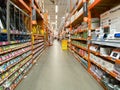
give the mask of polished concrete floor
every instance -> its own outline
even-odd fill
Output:
[[[92,76],[88,74],[86,70],[82,67],[80,63],[76,60],[75,59],[69,51],[62,51],[59,42],[55,41],[54,40],[54,44],[43,53],[38,62],[32,69],[28,75],[25,78],[19,85],[16,89],[17,90],[103,90],[103,88],[98,84],[96,80],[94,80]]]

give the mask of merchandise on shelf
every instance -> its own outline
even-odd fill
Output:
[[[114,70],[119,76],[120,74],[120,64],[116,63],[115,62]]]
[[[81,49],[78,50],[80,51],[78,51],[80,55],[84,57],[84,56],[87,57],[88,56],[87,52]]]
[[[66,26],[70,25],[70,23],[72,23],[79,17],[81,17],[79,16],[83,14],[83,6],[80,10],[75,12],[76,13],[72,15],[70,19],[70,21],[67,21]],[[81,0],[80,2],[82,2]]]
[[[106,69],[110,71],[113,71],[114,69],[114,64],[105,60],[104,59],[97,56],[95,56],[95,55],[90,53],[90,60],[96,63],[101,66],[101,67]]]
[[[119,86],[120,81],[119,81],[107,74],[104,74],[102,77],[102,81],[108,90],[120,90],[120,84]]]
[[[21,59],[23,59],[30,55],[31,53],[31,51],[29,51],[25,53],[20,56],[19,56],[15,58],[10,61],[7,62],[0,66],[0,73],[2,73],[6,71],[21,61]]]
[[[86,32],[81,32],[83,33],[79,33],[71,35],[71,38],[76,39],[87,39],[88,35],[88,33]]]
[[[87,30],[88,29],[88,25],[87,22],[82,22],[81,26],[81,30]]]
[[[3,4],[4,7],[3,8],[1,4],[0,7],[0,31],[3,31],[1,30],[6,29],[6,6]]]
[[[99,51],[99,46],[97,45],[91,45],[89,49],[92,51],[97,52]]]
[[[19,63],[21,64],[15,65],[18,67],[13,70],[17,70],[18,71],[14,73],[9,77],[10,78],[6,80],[3,84],[4,88],[11,88],[11,86],[16,79],[21,75],[19,74],[23,74],[21,73],[26,69],[29,64],[26,64],[30,61],[31,57],[31,56],[28,57],[21,62]],[[23,65],[22,66],[21,69],[19,65]]]
[[[101,78],[105,72],[104,73],[101,69],[94,65],[91,65],[91,69],[90,67],[91,72],[95,74],[97,77],[97,78],[101,79]]]
[[[44,29],[43,31],[42,26],[38,25],[37,26],[33,26],[32,28],[33,34],[37,34],[44,35]]]
[[[15,44],[11,45],[1,46],[0,49],[0,54],[5,53],[3,52],[7,52],[17,49],[21,48],[20,47],[22,48],[26,46],[28,46],[32,43],[28,42],[27,42],[25,43]],[[19,48],[18,48],[18,47],[19,47]]]
[[[107,47],[100,47],[100,54],[103,56],[109,56],[111,52],[111,48]]]
[[[109,21],[110,19],[110,15],[109,11],[108,11],[104,12],[104,13],[100,15],[100,26],[105,27],[109,26],[110,25]]]
[[[88,62],[81,57],[79,57],[81,61],[81,62],[85,67],[87,70],[88,66]]]
[[[91,29],[95,29],[99,27],[100,27],[100,19],[98,18],[92,18],[91,21]]]
[[[120,30],[119,32],[120,28],[119,29],[120,23],[119,24],[120,16],[119,18],[120,13],[120,9],[119,11],[120,5],[117,6],[102,14],[101,15],[101,26],[103,27],[103,31],[106,35],[107,33],[107,38],[105,39],[110,40],[120,40]],[[108,28],[105,27],[106,25],[107,27]]]
[[[71,21],[72,22],[69,21],[65,24],[67,24],[66,28],[70,27],[73,30],[69,33],[71,33],[71,45],[69,45],[69,48],[74,51],[74,55],[79,57],[81,63],[86,67],[87,67],[88,73],[90,69],[90,72],[101,85],[103,86],[101,82],[102,81],[108,90],[120,90],[120,52],[119,48],[120,44],[119,45],[120,39],[120,3],[116,2],[118,1],[113,2],[115,7],[108,5],[112,2],[108,0],[105,3],[104,0],[89,0],[88,3],[88,22],[82,22],[82,20],[84,17],[82,15],[83,11],[81,10],[83,9],[82,6],[79,6],[79,12],[78,9],[74,9],[73,12],[70,13],[70,15],[73,15],[69,18]],[[106,5],[110,6],[108,7],[110,8],[106,8]],[[103,8],[100,8],[100,6],[103,6]],[[80,3],[82,0],[78,2]],[[91,41],[89,44],[89,40]],[[89,33],[89,37],[88,35]]]
[[[83,42],[76,41],[72,41],[71,43],[76,45],[81,46],[85,48],[87,48],[87,44]]]
[[[110,55],[110,57],[112,57],[114,59],[120,59],[120,49],[119,48],[117,49],[113,49]]]
[[[8,61],[9,60],[22,54],[31,49],[31,47],[26,47],[28,48],[24,48],[10,53],[2,55],[0,55],[0,62],[3,63],[4,61]]]

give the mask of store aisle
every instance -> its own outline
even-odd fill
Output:
[[[40,59],[37,64],[33,67],[29,74],[19,85],[16,89],[17,90],[103,90],[103,88],[98,84],[96,80],[94,80],[92,76],[90,76],[87,72],[75,58],[67,51],[62,51],[60,45],[57,41],[54,41],[54,45],[46,50],[44,54],[40,57]]]

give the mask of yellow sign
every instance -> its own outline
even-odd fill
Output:
[[[62,50],[67,50],[67,40],[62,40]]]
[[[0,32],[7,33],[7,31],[8,30],[4,29]]]
[[[41,33],[41,35],[44,35],[44,30],[42,28]]]

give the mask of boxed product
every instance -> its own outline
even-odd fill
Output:
[[[111,51],[110,48],[104,47],[100,47],[100,54],[104,56],[109,56]]]
[[[111,62],[106,62],[106,64],[105,69],[106,67],[109,71],[113,71],[114,69],[114,64],[110,63]]]
[[[81,15],[83,12],[83,7],[78,11],[78,15]]]
[[[120,75],[120,64],[115,63],[114,67],[115,71],[117,71]]]
[[[97,45],[93,45],[95,46],[90,46],[90,50],[93,51],[97,52],[99,48],[99,46]]]
[[[120,40],[120,5],[117,6],[113,8],[109,11],[110,13],[110,25],[111,23],[110,28],[110,34],[114,34],[114,36],[115,38],[119,38]],[[113,39],[114,39],[114,38],[113,37]]]
[[[92,18],[91,21],[91,29],[95,29],[99,27],[100,27],[100,19],[98,18]]]
[[[71,20],[72,23],[75,19],[75,15],[72,15]]]
[[[111,52],[110,57],[112,57],[114,59],[118,59],[116,60],[120,59],[120,49],[115,49]]]
[[[100,22],[102,27],[109,26],[110,14],[110,13],[111,12],[107,11],[106,12],[100,15]]]
[[[104,33],[106,33],[107,30],[107,40],[113,40],[118,39],[116,40],[120,39],[120,26],[119,28],[120,24],[120,21],[119,23],[120,19],[120,5],[119,5],[115,7],[108,11],[107,11],[104,13],[100,15],[100,19],[101,25],[103,28]],[[108,26],[108,28],[104,27],[107,26]]]

